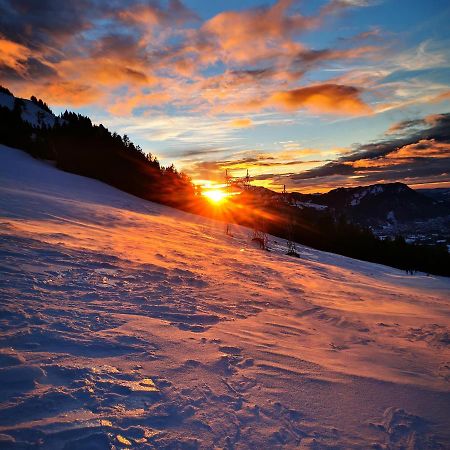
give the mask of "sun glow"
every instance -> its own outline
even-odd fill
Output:
[[[217,204],[222,202],[226,199],[227,195],[223,190],[219,189],[211,189],[203,191],[203,194],[207,199],[213,203]]]

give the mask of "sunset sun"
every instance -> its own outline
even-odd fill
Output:
[[[203,194],[207,199],[213,203],[218,204],[222,202],[226,199],[227,195],[223,190],[219,189],[212,189],[204,192],[203,193]]]

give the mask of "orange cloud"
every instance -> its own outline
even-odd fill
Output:
[[[26,74],[26,67],[24,63],[31,55],[31,50],[24,46],[15,42],[0,37],[0,64],[13,69],[19,73],[23,76]]]
[[[171,100],[171,98],[169,94],[165,92],[155,92],[147,94],[135,94],[130,97],[122,98],[117,101],[111,106],[108,109],[111,113],[119,116],[123,116],[130,115],[135,108],[141,107],[145,107],[156,106],[165,104]]]
[[[268,93],[265,98],[261,97],[255,97],[254,90],[248,89],[249,96],[246,100],[235,102],[233,98],[226,98],[226,91],[224,95],[226,102],[218,103],[212,107],[213,112],[233,114],[238,113],[245,113],[271,109],[277,109],[289,112],[304,109],[321,114],[330,114],[350,116],[355,116],[373,113],[371,109],[360,97],[361,90],[352,86],[333,84],[326,84],[307,86],[290,90],[280,91],[276,91],[272,94]],[[209,90],[208,95],[216,99],[220,98],[220,90],[218,88]],[[244,97],[246,91],[236,91],[234,97]]]
[[[136,24],[140,24],[147,28],[150,25],[154,25],[166,23],[177,24],[192,20],[198,19],[195,13],[184,6],[180,0],[171,0],[166,9],[162,8],[160,5],[140,4],[118,11],[117,15],[119,19],[125,22]]]
[[[136,85],[149,85],[154,84],[157,80],[140,61],[135,61],[129,63],[129,64],[118,56],[105,58],[99,57],[91,57],[71,59],[66,60],[59,63],[54,66],[58,73],[62,79],[72,79],[87,83],[91,82],[95,80],[97,85],[114,86],[123,84]]]
[[[450,90],[447,90],[436,96],[430,101],[433,103],[439,103],[443,101],[450,100]]]
[[[450,143],[438,142],[433,139],[423,139],[415,143],[404,146],[386,156],[388,159],[407,158],[419,158],[423,157],[430,158],[450,158]]]
[[[389,160],[384,157],[377,159],[361,159],[356,161],[346,162],[342,163],[348,166],[357,169],[362,169],[377,168],[381,169],[385,167],[392,166],[399,164],[402,164],[408,160],[398,158]]]
[[[76,106],[80,106],[97,101],[101,96],[101,92],[90,85],[77,83],[72,81],[60,81],[56,83],[47,83],[32,87],[27,87],[27,97],[37,93],[44,98],[49,104],[65,106],[68,104]]]
[[[263,7],[238,12],[234,11],[229,11],[218,14],[204,24],[201,30],[204,38],[214,38],[223,58],[228,61],[247,62],[272,57],[286,53],[292,55],[303,48],[300,44],[294,43],[290,37],[317,24],[317,19],[307,17],[294,13],[287,13],[293,0],[279,0],[271,8]]]
[[[19,85],[17,94],[25,97],[29,97],[36,94],[45,99],[45,101],[52,105],[57,105],[66,106],[69,104],[76,106],[80,106],[98,101],[102,94],[100,91],[92,86],[70,81],[58,81],[57,83],[49,82],[33,85]]]
[[[322,84],[274,93],[268,101],[275,106],[291,111],[305,108],[320,113],[329,113],[343,115],[359,115],[371,113],[370,107],[360,99],[360,90],[352,86],[339,85],[335,84]]]
[[[29,15],[21,22],[33,24],[24,26],[21,34],[33,44],[33,52],[18,42],[9,41],[16,36],[0,37],[0,63],[12,68],[11,83],[18,92],[34,90],[33,94],[46,95],[49,103],[79,105],[101,100],[111,102],[110,111],[121,115],[129,113],[138,106],[169,104],[196,112],[243,113],[273,108],[289,111],[307,109],[315,112],[354,115],[371,112],[369,108],[361,99],[357,88],[335,84],[328,84],[290,89],[304,74],[321,63],[364,57],[373,51],[372,47],[339,50],[335,49],[311,50],[297,40],[302,32],[318,27],[326,16],[350,5],[348,1],[333,2],[333,8],[323,8],[310,16],[299,14],[296,0],[279,0],[270,6],[222,12],[193,29],[188,22],[199,19],[180,0],[142,2],[133,0],[126,7],[116,2],[108,8],[101,8],[96,4],[89,9],[72,2],[62,5],[55,14]],[[252,127],[251,119],[237,119],[229,124],[234,127]],[[215,74],[207,77],[203,70],[212,66]],[[124,98],[116,98],[119,87]],[[18,15],[14,13],[8,20],[17,20]],[[60,19],[65,16],[69,18],[66,22]],[[43,92],[36,92],[39,86]],[[148,94],[149,86],[153,92]]]
[[[386,167],[406,164],[410,163],[412,159],[419,158],[450,158],[450,144],[439,142],[433,139],[422,139],[415,143],[411,144],[405,145],[390,153],[381,157],[374,159],[361,159],[354,161],[345,162],[343,163],[356,169],[373,168],[379,168],[381,169]]]
[[[229,124],[231,127],[238,128],[245,128],[253,126],[253,121],[249,118],[239,118],[241,119],[236,119],[231,121]]]

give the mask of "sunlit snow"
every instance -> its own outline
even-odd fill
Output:
[[[232,236],[226,236],[224,224],[141,200],[97,181],[65,173],[16,150],[0,146],[0,287],[1,291],[0,380],[0,448],[36,446],[47,449],[66,448],[292,448],[311,449],[334,448],[448,448],[450,444],[449,279],[421,274],[411,276],[394,269],[297,246],[301,258],[289,258],[283,240],[271,237],[269,253],[252,246],[248,229],[233,227]]]

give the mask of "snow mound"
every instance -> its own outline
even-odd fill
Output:
[[[233,237],[227,236],[223,224],[139,199],[99,182],[59,171],[18,151],[0,145],[0,447],[5,448],[210,448],[393,449],[400,448],[441,449],[450,447],[449,279],[423,275],[407,276],[399,270],[342,257],[299,246],[300,258],[288,258],[283,239],[270,238],[271,253],[253,249],[246,228],[233,227]]]

